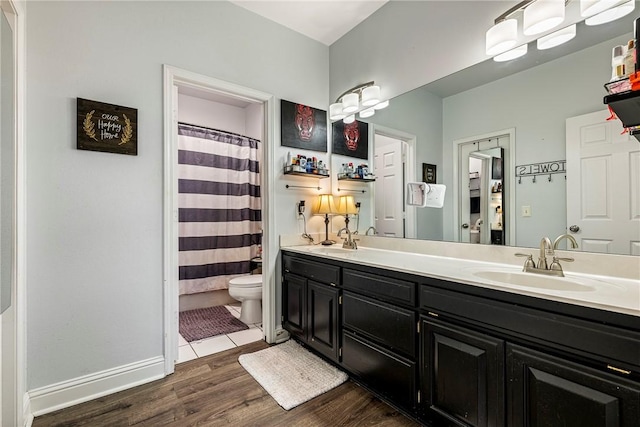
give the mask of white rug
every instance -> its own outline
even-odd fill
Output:
[[[348,377],[347,374],[334,367],[311,353],[292,339],[284,343],[253,353],[239,356],[239,362],[256,380],[285,410],[289,410],[309,400],[334,388],[346,381]]]

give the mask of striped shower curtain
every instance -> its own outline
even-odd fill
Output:
[[[188,294],[228,288],[228,282],[231,278],[250,272],[250,259],[257,255],[261,234],[260,180],[258,154],[260,141],[232,133],[179,123],[178,127],[179,231],[179,276],[180,294]]]

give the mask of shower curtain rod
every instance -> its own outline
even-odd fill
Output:
[[[184,122],[178,121],[179,126],[180,125],[184,125],[213,131],[218,132],[224,133],[254,140],[260,142],[262,142],[258,139],[254,138],[244,135],[232,132],[225,130],[208,127],[199,125],[192,124]]]

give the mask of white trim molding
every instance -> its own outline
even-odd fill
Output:
[[[156,380],[164,377],[164,357],[156,357],[80,377],[29,391],[27,400],[30,404],[31,412],[35,417],[114,393]]]
[[[505,246],[515,246],[515,189],[513,185],[515,180],[514,173],[516,154],[516,128],[506,129],[456,140],[453,141],[452,167],[453,171],[452,199],[453,201],[453,241],[458,242],[460,237],[459,228],[459,190],[458,192],[459,147],[464,144],[475,141],[485,140],[507,135],[509,136],[508,157],[508,161],[503,168],[504,180],[507,190],[509,206],[506,219],[507,231],[505,241]]]
[[[275,316],[276,294],[275,266],[278,252],[277,239],[274,235],[276,229],[274,215],[269,214],[273,208],[272,204],[275,199],[274,143],[275,139],[275,99],[273,95],[189,71],[165,64],[163,68],[164,102],[163,114],[164,122],[164,209],[163,213],[164,297],[164,341],[165,371],[167,375],[174,371],[178,348],[178,229],[177,148],[177,87],[187,87],[228,97],[263,105],[264,114],[263,125],[264,136],[263,147],[262,188],[263,232],[262,242],[263,252],[263,294],[262,298],[263,312],[263,329],[266,341],[272,344],[276,339],[276,320]]]

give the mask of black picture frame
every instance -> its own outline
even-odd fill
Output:
[[[423,163],[422,166],[422,181],[429,184],[436,184],[437,174],[436,175],[437,170],[437,166],[435,164],[431,164]]]
[[[284,100],[281,100],[281,145],[306,150],[323,152],[327,152],[327,111],[318,109],[309,106]]]
[[[80,98],[77,98],[76,106],[77,110],[76,114],[77,118],[76,149],[85,150],[131,155],[137,155],[137,109]]]
[[[502,168],[503,163],[502,158],[496,157],[492,157],[492,179],[499,180],[501,180],[503,175],[503,166]]]
[[[341,120],[332,124],[332,153],[352,157],[364,159],[368,159],[369,155],[368,143],[369,135],[369,124],[365,122],[361,122],[357,120],[349,124],[346,124]]]

